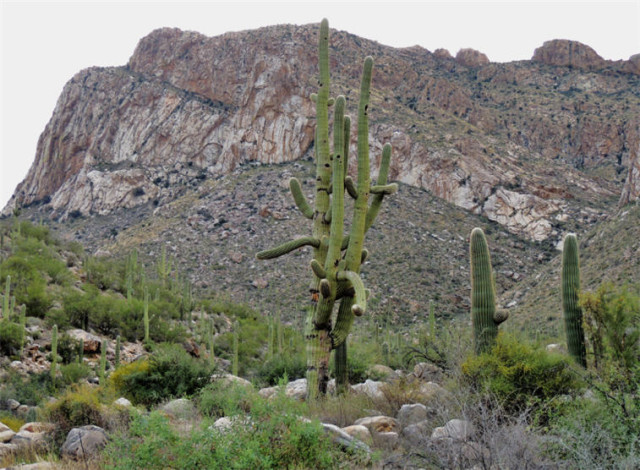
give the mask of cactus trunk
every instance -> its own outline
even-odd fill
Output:
[[[51,381],[55,384],[56,373],[57,367],[57,356],[58,334],[58,326],[54,324],[52,332],[51,355],[52,355],[51,366],[50,375],[51,373]]]
[[[361,88],[358,118],[358,170],[357,185],[346,175],[350,136],[350,119],[345,114],[346,99],[340,95],[335,100],[329,99],[329,27],[326,19],[321,22],[318,48],[320,76],[318,93],[312,97],[316,104],[316,172],[314,209],[307,203],[299,182],[292,178],[290,188],[296,205],[305,217],[313,220],[312,236],[290,241],[275,248],[258,253],[258,259],[269,259],[282,255],[302,246],[313,246],[314,254],[311,264],[313,276],[310,288],[313,310],[306,324],[308,399],[314,399],[326,392],[330,354],[332,350],[344,344],[354,319],[365,312],[367,294],[359,275],[360,266],[368,253],[363,249],[364,235],[377,215],[383,196],[395,192],[398,185],[386,185],[391,149],[387,143],[384,150],[378,186],[371,186],[369,162],[368,131],[369,95],[373,62],[371,56],[365,59]],[[350,234],[344,237],[344,206],[345,190],[355,201]],[[329,107],[334,104],[333,135],[333,154],[329,142]],[[340,367],[346,367],[346,346],[335,359],[344,362]],[[340,304],[335,323],[331,322],[337,300]],[[369,206],[369,194],[375,194],[373,202]],[[279,350],[281,342],[278,338]]]
[[[564,239],[562,263],[562,304],[568,348],[569,353],[581,366],[586,367],[586,354],[585,339],[582,321],[582,308],[579,306],[578,299],[580,288],[580,278],[579,255],[577,237],[573,234],[568,234]]]
[[[503,311],[498,315],[496,311],[495,297],[496,297],[489,250],[484,233],[481,228],[474,228],[471,233],[470,242],[471,288],[471,312],[474,335],[475,353],[479,354],[489,351],[495,343],[498,332],[498,325],[507,318]]]

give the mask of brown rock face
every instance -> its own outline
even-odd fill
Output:
[[[341,32],[332,32],[332,94],[343,93],[354,114],[363,56],[374,55],[376,63],[371,106],[371,142],[373,168],[377,168],[383,143],[390,141],[394,148],[391,178],[422,188],[450,202],[505,225],[512,232],[538,241],[558,234],[556,223],[588,205],[617,199],[627,174],[630,199],[636,197],[633,150],[637,142],[629,117],[640,115],[640,99],[633,93],[638,79],[629,72],[637,62],[605,63],[589,47],[569,41],[551,41],[535,51],[534,61],[492,65],[484,54],[468,48],[458,52],[454,61],[444,49],[432,54],[420,47],[394,49]],[[162,206],[209,179],[229,173],[240,165],[280,163],[298,159],[311,152],[314,136],[314,105],[309,98],[317,85],[316,25],[290,26],[285,25],[209,38],[197,33],[165,28],[154,31],[140,41],[126,67],[83,69],[66,84],[51,118],[39,140],[34,164],[3,213],[9,213],[13,207],[43,204],[56,217],[110,213],[119,208],[131,208],[150,203]],[[265,205],[264,216],[283,217]],[[573,66],[553,70],[544,65]],[[609,72],[597,72],[605,64]]]
[[[467,67],[476,68],[489,64],[489,59],[485,54],[473,49],[466,48],[458,51],[455,58],[456,62]]]
[[[577,41],[565,40],[558,39],[545,42],[541,47],[536,49],[532,58],[533,61],[540,62],[548,65],[563,66],[572,66],[587,69],[598,69],[603,67],[605,63],[604,59],[597,54],[592,48]]]

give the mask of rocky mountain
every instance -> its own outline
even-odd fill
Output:
[[[150,260],[161,242],[170,244],[177,259],[190,264],[193,281],[205,286],[241,292],[263,287],[259,298],[276,302],[284,293],[272,285],[296,278],[296,292],[304,292],[305,267],[294,268],[295,260],[269,266],[253,262],[253,253],[275,243],[278,234],[306,233],[279,178],[293,174],[312,175],[308,162],[313,150],[315,108],[309,97],[317,85],[316,25],[283,25],[211,37],[175,29],[157,29],[141,40],[128,63],[121,67],[83,69],[67,83],[38,143],[35,162],[3,212],[8,215],[15,206],[55,221],[58,228],[97,249],[121,250],[143,245]],[[340,31],[331,32],[332,95],[345,94],[350,112],[355,112],[362,58],[372,54],[375,64],[370,114],[372,159],[375,169],[384,143],[391,142],[394,149],[391,178],[404,184],[380,223],[395,229],[376,241],[380,253],[376,284],[406,311],[417,310],[424,301],[424,277],[440,282],[433,288],[451,313],[464,306],[467,279],[463,260],[466,252],[465,239],[473,225],[482,225],[505,243],[502,268],[511,284],[532,275],[538,264],[552,258],[552,249],[565,232],[588,230],[640,196],[640,54],[625,61],[606,61],[588,46],[567,40],[548,41],[535,51],[532,60],[492,64],[483,53],[465,48],[454,56],[442,49],[431,52],[420,47],[396,49]],[[408,271],[394,272],[400,262],[425,253],[440,253],[419,266],[409,263]],[[405,291],[386,276],[390,273],[412,286]]]

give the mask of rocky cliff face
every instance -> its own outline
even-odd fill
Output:
[[[493,65],[481,52],[462,49],[454,58],[444,49],[432,53],[421,48],[394,49],[342,32],[332,33],[333,94],[344,93],[353,109],[363,56],[375,56],[371,143],[374,161],[387,140],[394,146],[393,178],[424,189],[445,200],[506,226],[511,232],[536,241],[558,236],[567,217],[590,223],[619,200],[624,184],[630,199],[638,197],[637,155],[640,108],[640,60],[635,56],[626,62],[605,62],[589,47],[569,41],[549,41],[536,50],[532,61]],[[308,95],[316,89],[316,26],[276,26],[211,38],[196,33],[170,29],[156,30],[141,40],[126,67],[92,68],[80,72],[68,82],[39,141],[35,162],[6,209],[43,203],[58,219],[74,215],[104,214],[149,203],[162,206],[204,181],[222,175],[247,162],[278,163],[302,158],[313,146],[314,110]]]

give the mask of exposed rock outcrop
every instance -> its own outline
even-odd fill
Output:
[[[505,225],[512,232],[536,241],[557,235],[553,223],[594,200],[613,199],[620,194],[622,182],[618,175],[627,173],[631,143],[626,116],[640,113],[640,103],[628,75],[595,73],[604,66],[628,73],[640,66],[638,57],[622,64],[604,61],[588,46],[565,40],[550,41],[535,51],[533,62],[492,64],[484,54],[468,48],[458,52],[454,61],[445,49],[431,53],[419,47],[394,49],[341,32],[332,33],[333,93],[343,93],[352,101],[357,91],[362,56],[376,56],[371,137],[372,159],[378,159],[383,144],[390,141],[394,147],[392,178],[425,189],[450,202]],[[141,40],[126,67],[84,69],[66,84],[51,118],[39,140],[35,162],[3,213],[8,214],[13,207],[43,204],[58,218],[110,213],[121,208],[132,208],[150,203],[161,206],[178,198],[188,190],[246,163],[279,163],[301,158],[312,150],[315,110],[309,96],[316,89],[316,25],[286,25],[211,37],[169,28],[156,30]],[[562,74],[551,73],[539,63],[566,67]]]

